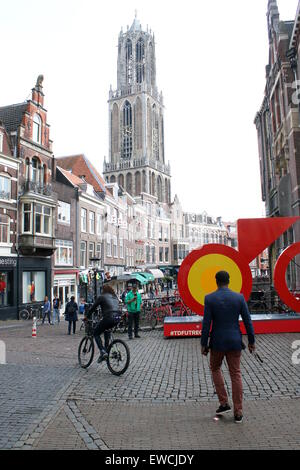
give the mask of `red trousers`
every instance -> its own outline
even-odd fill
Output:
[[[232,397],[235,415],[242,415],[242,408],[243,392],[241,374],[240,365],[241,351],[235,351],[223,352],[211,350],[210,357],[210,366],[213,380],[216,390],[217,395],[219,399],[220,405],[224,405],[228,403],[228,396],[225,388],[223,375],[221,369],[222,363],[225,355],[228,366],[232,384]]]

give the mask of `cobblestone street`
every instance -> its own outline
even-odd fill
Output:
[[[292,365],[292,342],[300,338],[300,334],[257,335],[257,350],[264,361],[263,365],[247,352],[243,352],[242,365],[244,392],[244,423],[236,426],[230,413],[216,423],[213,419],[218,402],[212,384],[207,358],[201,356],[199,338],[164,340],[162,330],[143,331],[140,338],[129,342],[131,361],[129,368],[123,376],[117,377],[112,375],[104,364],[98,365],[96,360],[86,372],[77,365],[77,349],[83,331],[70,336],[66,334],[67,325],[64,321],[58,326],[43,325],[38,327],[37,339],[31,338],[31,324],[29,323],[0,325],[0,339],[6,343],[6,364],[0,366],[0,448],[45,449],[191,449],[300,449],[300,432],[299,428],[300,412],[300,365]],[[230,381],[226,363],[222,370],[230,393]]]

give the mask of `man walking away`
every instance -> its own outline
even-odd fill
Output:
[[[137,290],[137,286],[135,284],[131,291],[126,295],[125,302],[127,306],[128,310],[128,333],[129,339],[133,338],[132,334],[133,324],[134,322],[134,333],[136,338],[141,338],[138,334],[139,326],[139,320],[142,300],[141,295]]]
[[[43,309],[43,313],[42,324],[44,324],[45,318],[47,314],[49,324],[51,324],[50,316],[51,310],[51,306],[47,296],[45,296],[44,301]]]
[[[75,301],[75,297],[71,295],[71,300],[67,304],[65,310],[65,320],[69,322],[68,325],[68,335],[72,334],[71,333],[71,327],[73,323],[73,334],[77,333],[76,332],[76,321],[78,321],[78,306],[76,302]]]
[[[242,335],[239,326],[239,314],[241,316],[247,331],[248,339],[248,347],[251,354],[255,349],[255,339],[253,326],[247,305],[243,295],[232,291],[228,288],[230,280],[229,274],[225,271],[219,271],[215,276],[218,289],[205,297],[203,325],[201,340],[201,350],[202,354],[207,355],[210,348],[210,366],[213,380],[219,400],[220,404],[216,414],[221,415],[231,410],[228,402],[228,398],[221,369],[223,358],[226,357],[232,384],[232,396],[234,408],[234,418],[236,423],[241,423],[243,419],[243,410],[242,406],[243,395],[240,365],[241,352],[245,347],[242,342]],[[212,325],[209,348],[208,347],[208,340],[211,323]]]

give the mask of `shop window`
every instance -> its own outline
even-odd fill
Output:
[[[13,272],[1,271],[0,274],[0,308],[5,306],[9,306],[13,305]]]
[[[70,213],[71,205],[68,203],[60,201],[58,201],[58,222],[61,223],[70,225]]]
[[[42,302],[46,294],[46,276],[44,271],[31,271],[27,272],[23,272],[22,284],[23,290],[23,303],[38,302]]]
[[[65,265],[72,266],[73,264],[73,243],[72,241],[64,240],[56,240],[56,246],[57,248],[55,254],[55,264],[58,265]]]
[[[0,243],[3,244],[8,244],[10,240],[10,219],[8,216],[4,215],[0,215]]]
[[[0,199],[10,200],[11,196],[11,179],[7,177],[1,175],[0,178]]]

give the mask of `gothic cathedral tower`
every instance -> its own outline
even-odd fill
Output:
[[[107,182],[116,182],[133,196],[139,196],[143,192],[156,196],[161,203],[170,203],[171,194],[170,181],[170,166],[165,163],[164,146],[164,110],[162,93],[158,93],[156,82],[156,66],[154,33],[143,31],[140,23],[136,16],[132,25],[125,33],[121,30],[118,43],[118,59],[117,90],[109,92],[109,162],[104,162],[103,174]]]

